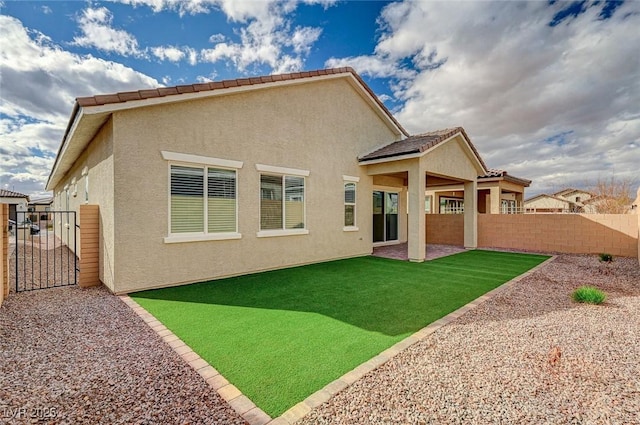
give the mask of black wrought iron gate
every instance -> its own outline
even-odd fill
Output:
[[[77,224],[75,211],[29,211],[27,212],[18,212],[15,222],[9,221],[10,246],[10,282],[13,278],[14,290],[18,292],[72,285],[77,283],[78,266],[77,249]]]

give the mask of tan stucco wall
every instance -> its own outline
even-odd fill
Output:
[[[525,207],[531,209],[535,208],[544,209],[548,209],[552,208],[557,209],[566,209],[570,207],[568,201],[564,201],[557,199],[546,197],[543,197],[529,201],[525,201]]]
[[[101,228],[99,246],[99,278],[109,289],[114,290],[114,204],[113,195],[114,191],[113,180],[114,171],[113,158],[113,129],[112,120],[108,120],[101,128],[89,145],[76,161],[74,166],[54,189],[54,202],[52,206],[53,210],[67,210],[64,188],[68,184],[71,192],[75,191],[76,195],[69,197],[69,210],[76,211],[76,219],[80,225],[79,214],[80,205],[89,204],[95,204],[100,205],[99,219]],[[89,200],[85,202],[85,184],[87,177],[89,182]],[[81,247],[80,232],[79,231],[76,246]],[[61,229],[60,224],[56,223],[56,232]],[[63,237],[66,243],[66,232],[62,232]],[[69,240],[70,246],[73,247],[73,240]],[[70,184],[75,177],[75,185]],[[82,174],[86,167],[86,174]],[[82,253],[78,252],[80,258]]]
[[[478,248],[504,248],[530,251],[581,254],[609,253],[615,256],[638,257],[638,217],[634,215],[593,214],[478,214]],[[427,230],[427,242],[452,245],[462,245],[463,236],[462,215],[433,215],[426,214]]]
[[[478,215],[479,246],[484,247],[510,248],[544,252],[578,253],[589,254],[606,252],[615,256],[636,257],[638,253],[638,218],[632,215],[598,214],[526,214],[522,215]]]
[[[9,210],[7,204],[0,204],[0,307],[3,301],[9,292],[8,267],[8,221]]]
[[[203,280],[332,259],[370,254],[372,248],[371,205],[372,178],[358,165],[357,155],[399,138],[363,100],[345,79],[337,79],[300,85],[266,89],[201,100],[116,112],[113,117],[114,133],[115,220],[112,226],[115,230],[114,291],[124,292]],[[240,239],[167,244],[162,240],[168,234],[168,162],[161,157],[162,150],[245,162],[238,174],[238,212]],[[258,238],[260,173],[255,169],[258,164],[309,170],[311,174],[306,179],[306,225],[309,235]],[[357,189],[357,223],[360,231],[344,232],[344,208],[343,175],[361,177]]]
[[[482,174],[483,170],[475,167],[475,162],[470,156],[464,141],[462,140],[462,136],[458,135],[455,139],[438,145],[421,159],[425,167],[429,173],[443,176],[456,178],[469,181],[475,181],[478,175]]]
[[[426,224],[426,242],[429,244],[438,244],[460,246],[464,245],[464,214],[425,214]]]

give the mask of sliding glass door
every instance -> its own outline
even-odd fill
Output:
[[[373,242],[381,242],[394,241],[398,240],[398,193],[378,191],[373,191]]]

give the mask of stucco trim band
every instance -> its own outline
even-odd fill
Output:
[[[164,160],[173,161],[203,165],[215,166],[229,168],[240,169],[244,166],[242,161],[229,160],[190,154],[179,153],[167,151],[160,151]]]
[[[290,168],[274,166],[267,165],[261,164],[256,164],[257,171],[271,173],[299,176],[307,177],[311,174],[309,170],[305,170]]]

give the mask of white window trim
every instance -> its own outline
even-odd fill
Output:
[[[239,161],[210,157],[188,154],[179,153],[167,151],[161,151],[163,158],[168,161],[178,162],[186,164],[190,164],[202,166],[211,166],[232,169],[241,169],[243,166],[243,162]]]
[[[87,204],[89,203],[89,185],[88,172],[88,168],[86,165],[82,170],[81,174],[84,179],[85,183],[84,188],[85,194],[84,199],[84,203]]]
[[[236,172],[236,231],[239,227],[238,210],[239,209],[238,194],[238,169],[242,168],[244,162],[195,155],[178,153],[165,151],[161,151],[163,158],[168,161],[167,166],[168,170],[167,191],[167,209],[168,213],[167,222],[167,237],[163,237],[164,243],[177,243],[241,239],[242,235],[240,232],[206,233],[207,232],[189,233],[171,233],[171,165],[181,165],[190,166],[196,168],[201,168],[205,171],[204,175],[205,179],[205,193],[206,191],[206,171],[207,167],[213,167],[232,170]],[[208,203],[204,202],[205,231],[207,229]]]
[[[343,199],[344,197],[344,190],[347,183],[356,183],[356,202],[353,203],[354,207],[354,226],[344,226],[343,229],[344,232],[352,232],[359,231],[359,227],[357,225],[357,192],[358,194],[357,184],[361,179],[358,177],[343,175]],[[344,212],[344,207],[348,204],[345,202],[343,202],[343,214]]]
[[[267,165],[261,164],[256,164],[257,171],[261,172],[279,174],[283,175],[307,177],[311,174],[309,170],[305,170],[290,168],[274,166]]]
[[[258,231],[256,236],[259,238],[268,237],[290,236],[299,235],[305,235],[309,234],[309,229],[276,229],[274,230],[264,230]]]
[[[307,210],[307,181],[306,177],[309,175],[309,171],[296,169],[256,164],[256,169],[263,172],[267,175],[275,175],[283,177],[282,185],[283,205],[283,225],[284,227],[286,218],[285,193],[285,176],[303,177],[304,187],[304,201],[303,216],[305,228],[303,229],[280,229],[259,230],[255,235],[260,238],[265,237],[277,237],[282,236],[305,235],[310,233],[307,227],[307,218],[306,214]],[[258,220],[258,228],[260,229],[261,223],[261,212],[260,210]],[[261,192],[259,189],[258,198],[259,205],[261,205]]]
[[[168,236],[164,238],[164,243],[168,244],[175,243],[194,242],[205,241],[209,241],[228,240],[241,239],[242,237],[241,233],[233,232],[229,232],[227,233],[220,233],[198,234],[175,234]]]

